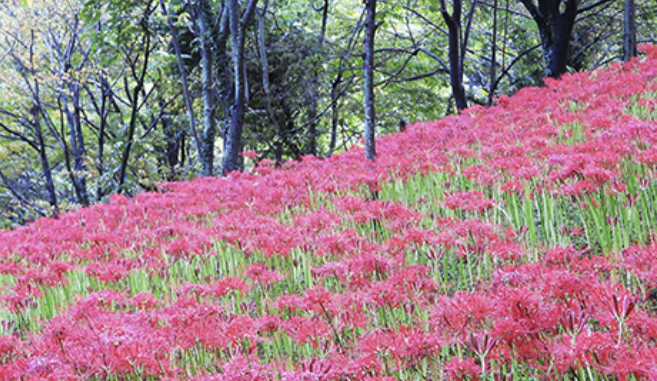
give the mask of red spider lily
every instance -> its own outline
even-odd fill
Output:
[[[476,364],[474,359],[470,358],[457,357],[453,357],[444,367],[448,381],[463,381],[467,380],[476,381],[480,379],[480,367]]]
[[[471,333],[469,341],[465,341],[471,349],[475,354],[481,358],[487,356],[490,352],[498,343],[498,339],[487,334],[479,334]]]
[[[287,332],[289,336],[295,340],[300,345],[310,342],[316,349],[319,345],[319,340],[322,338],[329,338],[331,335],[331,329],[327,324],[320,320],[316,319],[309,319],[297,316],[295,316],[285,322],[282,328]]]
[[[468,192],[460,192],[445,195],[445,201],[441,203],[451,209],[461,209],[467,211],[472,210],[481,213],[488,209],[492,208],[495,204],[495,200],[485,198],[483,192],[477,191],[470,191]]]
[[[242,156],[251,159],[255,159],[259,156],[258,155],[256,152],[252,151],[246,151],[241,153]]]
[[[626,200],[624,203],[625,206],[629,208],[631,208],[635,206],[637,202],[639,193],[637,192],[633,193],[635,194],[627,193],[625,194],[626,198]]]
[[[571,309],[563,309],[560,319],[560,323],[567,333],[574,337],[582,331],[588,322],[590,315],[582,310],[577,312]]]
[[[609,308],[609,312],[619,323],[627,320],[634,310],[636,306],[641,300],[638,296],[634,296],[626,289],[617,283],[616,285],[607,291],[608,298],[607,301],[607,307]]]
[[[274,270],[267,269],[262,261],[251,265],[246,269],[245,274],[248,277],[262,284],[267,287],[272,284],[284,278],[281,274]]]

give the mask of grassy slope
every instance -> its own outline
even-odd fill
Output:
[[[540,89],[526,89],[488,109],[474,107],[462,116],[411,126],[406,133],[380,138],[377,164],[366,162],[359,148],[323,161],[311,157],[282,171],[262,166],[253,173],[167,185],[168,193],[140,195],[131,200],[116,196],[108,203],[0,234],[0,321],[0,379],[197,379],[201,380],[470,379],[586,379],[652,378],[657,376],[657,320],[652,289],[657,286],[657,246],[652,243],[657,219],[656,146],[657,50],[649,47],[647,57],[628,66],[615,66],[589,74],[575,74]]]

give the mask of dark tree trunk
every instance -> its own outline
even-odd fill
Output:
[[[339,88],[342,81],[342,71],[340,71],[335,79],[332,84],[331,91],[331,122],[330,141],[329,145],[328,156],[331,156],[337,148],[337,141],[339,118]]]
[[[47,156],[45,143],[43,137],[40,120],[41,111],[39,107],[35,106],[32,111],[34,127],[39,149],[38,151],[44,176],[46,180],[46,187],[48,194],[48,201],[51,208],[53,217],[58,217],[59,212],[56,194],[50,165]],[[36,91],[38,95],[38,85],[36,85]]]
[[[493,0],[492,13],[493,11],[493,25],[491,47],[491,59],[489,77],[488,102],[488,106],[492,106],[493,102],[495,90],[495,85],[497,74],[496,75],[497,55],[496,57],[497,49],[497,6],[498,0]]]
[[[377,28],[376,21],[376,0],[366,0],[365,41],[364,78],[365,87],[364,89],[365,105],[365,147],[367,159],[371,160],[375,160],[376,155],[375,140],[375,131],[376,121],[374,91],[374,45],[375,33]]]
[[[121,193],[126,180],[127,169],[136,130],[138,118],[138,113],[140,104],[139,99],[145,83],[151,49],[151,39],[150,32],[144,28],[144,35],[142,45],[144,57],[140,73],[136,72],[138,64],[138,56],[133,60],[131,67],[133,79],[136,81],[135,87],[133,88],[131,100],[131,110],[127,133],[125,137],[125,145],[121,160],[119,172],[119,180],[117,186],[117,193]]]
[[[317,155],[318,151],[317,146],[317,138],[318,132],[317,127],[318,123],[317,108],[317,99],[316,90],[313,88],[309,90],[311,101],[308,112],[309,121],[308,140],[308,148],[307,153],[311,155]],[[315,86],[314,82],[311,86]]]
[[[232,56],[234,75],[234,102],[232,108],[232,113],[225,140],[225,148],[222,169],[222,174],[225,175],[232,171],[236,171],[240,169],[240,162],[239,157],[242,147],[242,134],[244,115],[244,97],[243,72],[242,68],[243,64],[243,51],[240,49],[241,45],[241,26],[239,20],[239,16],[240,8],[237,0],[227,0],[227,10],[229,14],[229,21],[233,51]]]
[[[445,0],[440,0],[441,12],[444,20],[448,27],[450,79],[450,83],[456,106],[459,111],[467,108],[467,102],[466,95],[463,83],[463,64],[464,52],[460,51],[466,47],[461,42],[461,26],[462,0],[454,0],[452,14],[450,15],[446,6]]]
[[[71,152],[73,157],[74,171],[72,178],[73,184],[76,194],[79,203],[87,207],[90,203],[88,195],[86,181],[84,177],[84,173],[86,169],[84,162],[86,154],[85,146],[81,126],[81,120],[80,115],[81,111],[79,99],[79,87],[72,84],[71,89],[73,110],[69,110],[66,100],[64,100],[64,105],[67,116],[69,126],[71,146]]]
[[[625,62],[629,61],[632,57],[636,57],[638,53],[636,43],[636,13],[635,0],[625,0],[624,9],[624,26],[623,49],[624,56],[623,58]]]
[[[164,152],[164,157],[163,157],[165,164],[169,169],[169,173],[173,172],[175,167],[179,164],[179,143],[180,139],[175,128],[170,121],[171,115],[164,115],[161,119],[162,130],[165,137]]]
[[[40,104],[41,100],[40,95],[40,89],[38,81],[35,78],[34,83],[34,103],[31,111],[33,120],[33,124],[38,144],[38,151],[46,183],[46,187],[48,194],[48,201],[52,210],[51,212],[53,217],[58,217],[59,211],[56,193],[52,176],[52,171],[47,157],[46,146],[41,127],[41,116],[45,113]],[[33,50],[34,48],[34,31],[31,29],[29,50],[30,62],[31,67],[35,66]],[[28,82],[27,78],[23,72],[24,77],[27,83]]]
[[[86,167],[84,162],[86,154],[84,138],[81,124],[80,85],[76,80],[66,79],[60,84],[59,101],[60,113],[65,114],[68,127],[70,154],[73,159],[73,170],[68,173],[79,204],[86,206],[90,204],[85,177]],[[78,18],[74,17],[71,23],[71,37],[65,45],[55,38],[52,45],[53,50],[56,54],[56,61],[63,73],[80,72],[91,51],[82,52],[84,57],[78,67],[74,68],[72,64],[72,56],[76,50],[80,32]],[[67,92],[64,87],[68,87]]]
[[[108,114],[109,114],[108,99],[111,95],[111,89],[108,82],[102,73],[98,77],[98,85],[100,93],[100,102],[99,116],[100,118],[98,136],[98,151],[97,166],[98,178],[102,178],[105,170],[104,155],[104,150],[105,138]],[[96,199],[99,200],[104,196],[104,188],[101,181],[98,181]]]
[[[545,73],[546,77],[557,78],[567,72],[567,67],[570,48],[570,42],[578,10],[579,0],[538,0],[538,8],[533,2],[533,0],[520,0],[531,15],[538,27],[540,35],[546,69]],[[562,2],[566,3],[562,12],[561,7]]]

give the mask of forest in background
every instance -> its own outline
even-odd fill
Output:
[[[398,1],[312,0],[145,0],[11,0],[0,3],[0,225],[6,229],[41,216],[55,216],[64,211],[101,202],[114,193],[133,195],[144,190],[157,191],[159,183],[205,176],[217,176],[270,160],[279,165],[309,155],[328,157],[366,139],[368,156],[374,159],[374,136],[404,129],[407,122],[434,120],[472,105],[491,105],[499,95],[512,93],[523,87],[541,85],[545,77],[557,77],[566,72],[590,70],[613,61],[627,60],[636,53],[636,43],[656,43],[657,5],[650,0],[406,0]]]

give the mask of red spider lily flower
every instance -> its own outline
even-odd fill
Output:
[[[241,156],[251,159],[255,159],[259,156],[258,155],[255,151],[249,150],[251,151],[245,151],[241,153]]]
[[[0,359],[5,358],[9,358],[12,354],[18,344],[18,339],[12,336],[2,335],[0,338]]]
[[[315,319],[309,319],[297,316],[294,316],[283,324],[283,328],[291,338],[295,340],[300,345],[310,342],[314,348],[318,347],[320,338],[329,338],[331,335],[331,329],[324,321]]]
[[[629,290],[625,289],[622,285],[616,283],[612,288],[607,290],[607,299],[606,301],[609,313],[619,322],[625,322],[635,309],[636,305],[640,302],[641,298],[637,296],[632,295]]]
[[[140,292],[132,297],[131,301],[134,306],[140,309],[147,310],[151,310],[157,307],[158,302],[154,296],[151,292]]]
[[[264,262],[257,262],[247,267],[245,271],[245,275],[251,279],[262,284],[267,287],[274,283],[275,283],[285,278],[281,274],[274,270],[266,269]]]
[[[498,338],[492,337],[486,333],[478,333],[480,334],[471,333],[470,338],[466,343],[477,356],[482,357],[486,357],[490,352],[494,348],[498,342]]]
[[[467,211],[477,211],[481,213],[488,209],[492,208],[495,204],[495,199],[486,199],[482,191],[470,191],[466,192],[458,192],[445,195],[445,201],[440,203],[451,209],[459,209]]]
[[[635,206],[637,202],[639,194],[638,192],[633,193],[635,194],[627,193],[625,194],[626,198],[626,201],[623,202],[626,207],[631,208]]]
[[[566,332],[572,336],[575,336],[582,331],[588,322],[590,315],[582,310],[576,311],[572,309],[564,309],[561,314],[559,322]]]
[[[474,381],[479,381],[481,374],[481,367],[477,365],[474,359],[455,356],[446,363],[444,368],[446,373],[447,379],[451,381],[463,381],[467,380]]]

